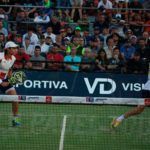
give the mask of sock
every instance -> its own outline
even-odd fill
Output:
[[[115,120],[119,121],[123,121],[125,119],[124,114],[120,116]]]

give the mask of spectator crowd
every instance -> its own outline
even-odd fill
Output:
[[[44,69],[59,71],[63,70],[70,71],[88,71],[124,73],[146,73],[147,69],[146,61],[150,59],[150,13],[148,0],[62,0],[25,0],[21,2],[17,0],[12,1],[8,0],[3,0],[0,4],[0,53],[4,52],[4,46],[7,41],[13,41],[18,44],[18,50],[16,54],[16,58],[17,60],[14,66],[15,69],[20,69],[24,67],[28,68],[41,70]]]

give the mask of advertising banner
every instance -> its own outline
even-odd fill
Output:
[[[16,85],[16,89],[19,95],[29,95],[50,96],[64,96],[95,97],[116,97],[129,98],[127,97],[134,98],[140,98],[141,96],[141,91],[143,86],[147,79],[146,75],[137,75],[120,74],[104,73],[96,72],[92,73],[76,72],[61,72],[39,71],[26,71],[27,76],[27,80],[25,81],[23,85]]]

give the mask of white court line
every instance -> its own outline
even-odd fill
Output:
[[[64,141],[65,133],[66,125],[67,115],[64,115],[62,125],[61,135],[60,140],[59,146],[59,150],[63,150],[64,146]]]

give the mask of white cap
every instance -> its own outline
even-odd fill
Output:
[[[14,48],[19,46],[12,41],[10,41],[5,44],[5,49],[10,48]]]

